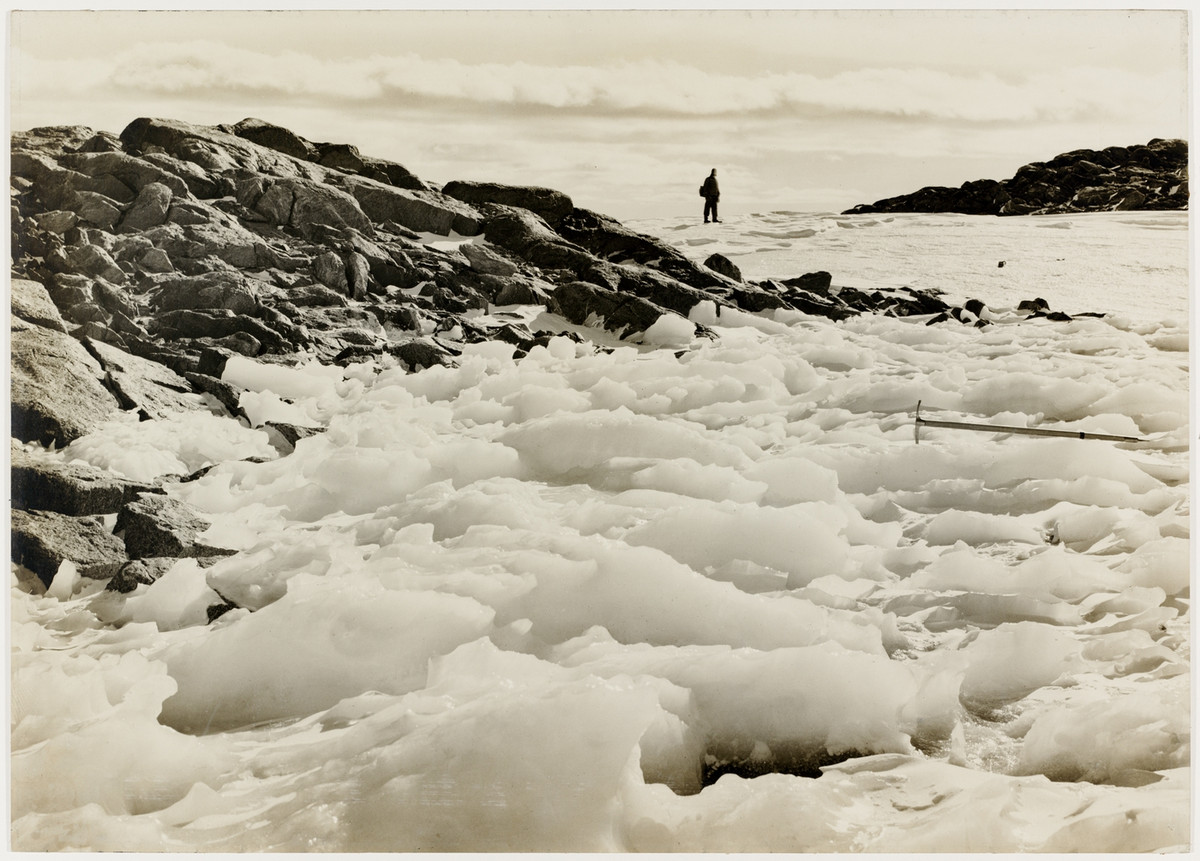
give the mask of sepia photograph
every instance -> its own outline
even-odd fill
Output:
[[[737,853],[850,854],[1191,853],[1191,232],[1190,228],[1191,22],[1187,8],[215,8],[32,8],[6,9],[9,164],[9,853]]]

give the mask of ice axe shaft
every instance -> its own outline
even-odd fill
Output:
[[[920,413],[922,401],[918,401],[916,410],[914,432],[914,442],[919,443],[921,426],[981,431],[993,433],[1012,433],[1034,436],[1057,437],[1125,442],[1144,442],[1141,438],[1128,436],[1077,431],[997,425],[980,423],[933,420],[923,418]]]

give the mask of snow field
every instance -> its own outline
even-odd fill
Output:
[[[159,581],[122,597],[82,580],[60,598],[13,589],[13,847],[23,849],[290,851],[1148,851],[1188,842],[1189,507],[1186,330],[1101,320],[1002,322],[987,330],[873,316],[836,323],[791,312],[762,317],[700,305],[691,314],[720,335],[691,343],[691,322],[667,317],[645,334],[646,345],[605,351],[560,337],[520,358],[505,344],[469,346],[456,368],[283,368],[234,359],[225,376],[243,387],[255,428],[206,416],[111,424],[59,454],[136,478],[218,464],[201,478],[166,488],[214,520],[204,540],[240,551],[207,567],[182,559]],[[1147,441],[1128,445],[925,428],[914,443],[912,413],[918,399],[930,415],[1139,435]],[[257,424],[278,419],[324,429],[281,458]],[[228,600],[239,606],[207,625],[206,607]]]

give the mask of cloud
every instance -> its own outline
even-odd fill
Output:
[[[599,116],[728,117],[754,114],[797,118],[858,115],[883,119],[996,124],[1175,112],[1175,122],[1182,122],[1183,99],[1147,99],[1146,94],[1178,92],[1171,76],[1113,69],[1083,68],[1003,78],[988,72],[959,72],[930,68],[859,68],[822,75],[797,72],[747,74],[713,73],[681,62],[646,59],[591,65],[541,65],[528,62],[480,63],[408,53],[352,58],[322,58],[298,51],[268,53],[207,41],[153,43],[115,54],[108,69],[93,59],[86,70],[66,62],[29,59],[17,68],[15,77],[74,90],[90,85],[98,94],[112,88],[154,96],[207,97],[229,100],[251,96],[298,103],[328,102],[371,107],[427,101],[531,112],[566,111]]]

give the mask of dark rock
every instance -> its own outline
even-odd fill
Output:
[[[346,273],[349,296],[355,300],[361,300],[366,298],[370,284],[370,268],[366,258],[360,252],[352,251],[346,257]]]
[[[556,234],[543,219],[529,211],[515,208],[505,208],[488,220],[484,234],[486,240],[540,267],[551,269],[562,268],[577,273],[585,271],[596,263],[594,255]]]
[[[136,409],[143,419],[164,417],[172,413],[187,412],[203,408],[202,400],[194,394],[187,380],[169,368],[159,363],[135,356],[113,346],[86,338],[83,343],[105,371],[107,385],[124,409]]]
[[[485,246],[472,243],[464,243],[459,249],[474,271],[483,274],[501,276],[511,276],[517,272],[517,266],[494,251]]]
[[[88,244],[68,249],[65,254],[65,263],[68,268],[64,270],[75,274],[93,278],[103,278],[114,283],[123,283],[126,277],[124,272],[104,249],[95,245]]]
[[[370,230],[370,221],[352,196],[341,190],[314,180],[297,177],[269,178],[260,175],[239,185],[237,197],[239,203],[261,215],[271,224],[292,228],[303,236],[310,236],[318,226],[350,227],[362,230]]]
[[[96,579],[112,578],[127,560],[124,543],[107,529],[99,517],[73,517],[55,512],[39,511],[25,511],[14,509],[11,513],[11,559],[34,572],[48,587],[64,561],[72,561],[81,576]]]
[[[96,323],[106,328],[113,318],[109,312],[98,306],[85,303],[81,303],[67,308],[63,315],[64,320],[77,326],[82,326],[91,323]]]
[[[166,186],[171,195],[187,196],[188,192],[186,184],[182,179],[154,164],[121,151],[106,151],[100,152],[67,154],[57,159],[60,165],[107,184],[107,187],[94,187],[93,190],[105,193],[122,203],[131,203],[150,185]]]
[[[348,144],[320,144],[317,148],[316,161],[323,166],[335,168],[352,173],[361,174],[366,171],[367,166],[357,148]]]
[[[463,235],[477,235],[482,228],[483,216],[470,206],[449,196],[432,191],[401,188],[362,177],[347,175],[340,178],[340,183],[358,204],[371,221],[379,223],[394,222],[414,231],[448,235],[453,232]]]
[[[962,306],[965,311],[976,317],[980,317],[983,313],[987,306],[981,300],[975,299],[968,299]]]
[[[256,283],[238,272],[226,271],[214,271],[195,276],[171,278],[160,282],[150,301],[154,309],[161,311],[172,311],[181,309],[214,311],[225,310],[238,314],[253,314],[259,307]]]
[[[347,273],[346,262],[340,255],[333,251],[325,251],[316,257],[311,264],[313,277],[321,284],[338,294],[349,295],[349,281]]]
[[[217,377],[195,372],[184,372],[184,376],[194,387],[198,391],[210,395],[217,401],[232,415],[237,416],[244,415],[240,406],[240,395],[238,389]]]
[[[218,348],[225,349],[231,352],[250,357],[258,356],[262,351],[262,345],[259,340],[244,332],[235,332],[224,337],[212,339],[213,345]]]
[[[124,532],[125,549],[129,558],[170,557],[183,558],[233,555],[236,551],[211,546],[198,540],[198,535],[210,527],[211,523],[186,504],[163,495],[142,493],[133,501],[125,504],[117,518],[116,532]]]
[[[121,211],[117,203],[106,196],[88,191],[80,191],[74,195],[67,207],[78,216],[80,220],[96,227],[106,230],[112,230],[117,224],[121,215]]]
[[[555,227],[561,236],[598,257],[611,262],[637,264],[652,268],[687,286],[722,295],[729,287],[728,281],[684,256],[681,252],[654,237],[635,232],[609,217],[588,210],[576,208]]]
[[[65,210],[55,210],[50,212],[42,213],[35,217],[37,228],[56,234],[63,234],[78,225],[79,217],[76,213]]]
[[[124,594],[134,591],[141,585],[148,585],[157,581],[176,563],[178,559],[167,557],[160,558],[144,558],[130,560],[123,565],[107,584],[106,589]]]
[[[249,334],[260,342],[268,352],[284,352],[295,345],[274,329],[257,319],[244,315],[236,315],[229,312],[220,313],[188,310],[178,310],[160,314],[150,321],[148,329],[151,333],[163,337],[176,338],[220,338],[239,332]]]
[[[646,330],[664,313],[664,309],[638,296],[613,291],[587,282],[577,281],[558,286],[550,299],[549,309],[578,325],[601,323],[605,329],[620,333],[625,336]]]
[[[295,285],[287,291],[288,302],[297,307],[331,307],[346,306],[348,302],[345,292],[339,292],[321,283]],[[337,271],[331,268],[330,272]],[[318,265],[315,260],[314,266]]]
[[[267,432],[270,444],[282,455],[290,454],[299,440],[320,433],[322,429],[277,422],[266,422],[261,428]]]
[[[928,187],[913,193],[853,207],[847,214],[886,212],[951,212],[992,215],[1044,214],[1120,210],[1163,210],[1186,209],[1187,141],[1154,139],[1144,146],[1110,147],[1102,151],[1078,150],[1060,155],[1046,163],[1036,162],[1021,167],[1010,180],[981,180],[964,183],[960,188]]]
[[[398,344],[388,344],[387,352],[404,363],[411,370],[453,364],[456,355],[444,344],[431,338],[420,337]],[[340,363],[347,362],[349,357],[343,357]]]
[[[95,137],[96,133],[93,129],[83,126],[52,126],[50,127],[39,127],[12,134],[12,149],[60,155],[77,151],[88,141]]]
[[[760,285],[768,290],[776,290],[785,297],[787,305],[802,312],[835,320],[847,319],[858,311],[840,297],[832,295],[823,279],[808,280],[803,276],[778,283],[767,280]],[[743,302],[744,293],[739,293],[739,304]]]
[[[207,622],[210,624],[220,618],[228,612],[232,610],[238,609],[238,605],[228,601],[224,601],[220,603],[209,605],[206,610]]]
[[[122,218],[118,229],[122,232],[134,232],[160,225],[166,221],[173,194],[167,185],[157,182],[152,182],[143,187],[135,200]]]
[[[817,271],[792,278],[783,280],[782,283],[789,288],[797,288],[801,290],[828,293],[832,285],[832,274],[826,271]]]
[[[298,159],[311,160],[314,154],[314,148],[302,138],[285,128],[252,118],[247,118],[234,125],[233,132],[238,136]]]
[[[219,348],[205,348],[200,351],[197,367],[198,373],[218,378],[222,376],[226,363],[233,353],[229,349]]]
[[[81,341],[89,340],[93,342],[104,343],[123,350],[127,348],[127,344],[120,334],[101,322],[89,321],[80,326],[72,331],[71,335]],[[104,383],[112,390],[107,378]],[[118,402],[124,404],[120,396],[117,397]],[[118,394],[114,390],[114,395]]]
[[[1024,300],[1019,303],[1017,307],[1018,311],[1026,312],[1049,311],[1049,303],[1044,299],[1039,297],[1031,300]]]
[[[719,274],[738,282],[743,281],[740,269],[731,261],[723,255],[715,253],[707,258],[704,262],[705,266]]]
[[[11,334],[10,370],[11,376],[11,435],[23,441],[62,446],[87,433],[119,412],[118,404],[102,383],[104,372],[96,361],[78,341],[59,331],[18,323],[14,318]]]
[[[13,507],[26,510],[33,509],[60,513],[75,516],[115,513],[139,492],[154,490],[151,486],[118,477],[110,472],[79,464],[68,464],[32,456],[14,442],[11,448],[11,490]]]
[[[451,181],[442,188],[443,193],[469,204],[480,204],[491,203],[522,208],[535,213],[551,225],[555,225],[575,208],[570,197],[561,192],[549,188],[504,185],[495,183],[462,181]]]
[[[136,305],[122,289],[101,279],[98,279],[92,283],[92,299],[100,306],[112,314],[120,314],[127,318],[134,318],[138,316],[138,309]]]
[[[518,277],[505,279],[504,285],[494,294],[492,302],[497,305],[546,305],[553,290],[549,285],[542,285],[532,280]]]

